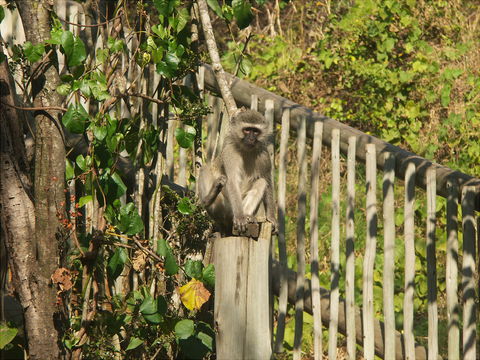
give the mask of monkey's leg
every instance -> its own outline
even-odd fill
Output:
[[[260,178],[254,182],[252,188],[246,193],[242,202],[244,213],[247,216],[253,216],[256,212],[261,202],[262,202],[267,185],[267,180]]]

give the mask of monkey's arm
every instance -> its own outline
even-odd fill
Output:
[[[220,192],[221,192],[225,185],[227,180],[226,176],[222,175],[214,181],[211,188],[206,196],[201,199],[204,207],[209,207],[217,198]]]

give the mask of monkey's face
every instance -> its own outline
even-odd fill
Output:
[[[258,138],[261,134],[261,130],[259,128],[248,126],[250,127],[245,127],[242,129],[243,133],[243,140],[242,138],[243,143],[247,146],[251,146],[251,147],[255,146],[258,140]]]

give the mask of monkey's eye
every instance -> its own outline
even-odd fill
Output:
[[[244,134],[249,135],[247,134],[258,135],[260,132],[260,130],[256,128],[252,127],[245,127],[247,128],[243,128],[243,130]]]

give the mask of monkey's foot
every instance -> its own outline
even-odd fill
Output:
[[[227,177],[224,175],[220,175],[217,179],[215,183],[215,187],[220,191],[225,187],[227,181]]]

